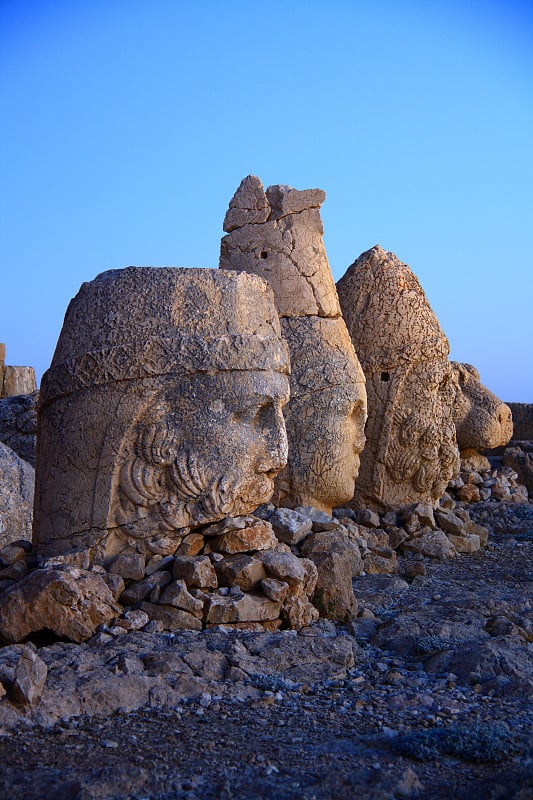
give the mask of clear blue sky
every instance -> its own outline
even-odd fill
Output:
[[[132,265],[217,266],[222,223],[229,200],[243,176],[257,173],[265,184],[284,183],[300,188],[322,187],[328,195],[322,211],[326,247],[336,280],[361,252],[378,243],[409,264],[417,274],[451,342],[452,358],[476,364],[486,385],[507,401],[533,402],[533,253],[533,3],[519,0],[419,0],[283,0],[35,0],[0,0],[0,232],[1,282],[0,341],[7,342],[7,364],[34,365],[39,375],[49,365],[68,302],[82,283],[106,269]]]

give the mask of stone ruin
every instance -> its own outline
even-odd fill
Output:
[[[450,480],[458,474],[459,462],[453,412],[455,391],[452,370],[448,359],[449,345],[415,275],[395,255],[377,246],[362,254],[336,285],[343,313],[367,380],[369,416],[366,428],[367,444],[361,458],[361,466],[354,499],[355,504],[380,510],[396,508],[414,503],[435,504],[443,495]]]
[[[359,467],[359,455],[365,443],[366,402],[365,379],[344,322],[324,246],[320,208],[326,193],[318,189],[299,191],[283,185],[274,185],[265,190],[259,178],[251,175],[242,181],[230,203],[224,222],[226,234],[221,241],[220,268],[242,270],[265,277],[273,291],[284,337],[288,343],[291,357],[291,398],[285,411],[289,449],[288,465],[276,482],[275,503],[295,508],[311,506],[330,514],[333,508],[351,500]]]
[[[0,343],[0,399],[20,395],[30,394],[36,390],[36,385],[35,372],[33,367],[22,366],[11,366],[5,365],[6,351],[5,344]]]
[[[39,402],[40,427],[33,546],[24,519],[10,524],[0,550],[0,641],[17,642],[43,631],[81,643],[100,629],[112,637],[133,629],[153,632],[221,626],[251,630],[302,629],[321,615],[345,622],[358,614],[352,583],[355,576],[399,572],[398,552],[403,576],[424,575],[424,558],[448,558],[480,549],[489,532],[471,520],[462,503],[485,498],[525,501],[512,469],[505,476],[459,468],[458,453],[490,446],[510,435],[509,409],[480,384],[474,368],[448,362],[448,343],[414,274],[392,254],[377,247],[360,256],[335,289],[324,249],[319,209],[325,193],[273,185],[265,191],[258,178],[250,176],[241,183],[226,214],[219,269],[131,268],[106,272],[84,285],[69,307],[51,366],[43,379]],[[0,404],[0,436],[12,436],[0,457],[4,483],[18,483],[15,446],[25,448],[21,463],[33,482],[31,435],[35,436],[36,393],[5,399]],[[356,350],[366,371],[369,411],[364,452],[366,400],[365,381]]]

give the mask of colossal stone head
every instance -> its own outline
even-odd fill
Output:
[[[452,413],[455,391],[451,367],[448,359],[449,345],[417,279],[408,266],[400,262],[396,256],[377,246],[363,254],[352,264],[337,285],[341,308],[367,380],[368,406],[367,438],[353,503],[382,510],[416,502],[436,502],[443,494],[449,481],[458,471],[458,454]]]
[[[453,411],[458,445],[462,458],[473,459],[486,468],[490,466],[487,460],[477,454],[478,450],[495,448],[507,444],[513,435],[513,425],[511,409],[481,383],[479,373],[471,364],[452,362],[451,364],[457,386]]]
[[[259,177],[249,176],[242,181],[232,200],[224,222],[224,230],[229,233],[221,241],[220,268],[245,270],[265,278],[273,290],[284,336],[289,346],[291,358],[291,399],[285,410],[289,449],[289,464],[276,481],[275,502],[288,506],[310,505],[330,513],[333,507],[347,502],[352,498],[359,465],[359,454],[363,448],[366,413],[365,379],[341,314],[338,299],[322,239],[323,231],[319,208],[326,195],[319,189],[299,191],[286,186],[271,186],[265,191]]]
[[[37,551],[50,556],[80,547],[93,547],[95,560],[101,562],[130,547],[144,553],[173,553],[182,537],[192,527],[231,515],[245,514],[271,498],[274,478],[287,461],[287,440],[281,408],[288,399],[288,349],[282,338],[272,295],[265,282],[254,276],[203,269],[133,268],[102,273],[94,281],[84,284],[69,306],[51,366],[41,384],[34,538]]]

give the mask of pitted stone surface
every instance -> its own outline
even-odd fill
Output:
[[[32,466],[21,458],[7,446],[0,442],[0,548],[20,539],[31,540],[33,499],[35,474]]]
[[[37,413],[38,391],[30,394],[20,395],[0,400],[0,440],[19,455],[23,459],[35,467],[36,451]]]
[[[459,465],[455,428],[452,415],[455,390],[451,367],[448,359],[449,345],[417,279],[410,269],[394,255],[377,246],[362,254],[352,265],[337,285],[344,317],[367,380],[369,417],[366,428],[367,443],[361,459],[361,467],[355,491],[354,504],[378,509],[395,508],[415,502],[435,502],[443,495],[449,480],[457,474]]]
[[[35,538],[38,551],[49,556],[81,546],[93,548],[93,559],[101,564],[129,547],[148,556],[172,554],[192,526],[251,511],[272,496],[274,475],[287,463],[287,442],[281,409],[288,398],[288,349],[282,339],[271,292],[258,277],[213,269],[131,268],[106,272],[84,285],[69,306],[51,367],[43,378],[40,399],[40,445],[37,475]]]
[[[456,428],[457,441],[461,454],[468,449],[476,450],[491,449],[506,445],[513,435],[513,422],[510,408],[480,382],[479,372],[471,364],[451,362],[457,385],[456,396],[454,406],[454,420]]]

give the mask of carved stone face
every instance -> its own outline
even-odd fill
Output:
[[[291,503],[299,505],[310,505],[330,513],[332,508],[347,502],[353,497],[360,461],[359,456],[365,444],[364,428],[367,414],[366,405],[366,394],[364,383],[356,383],[321,390],[320,394],[297,401],[291,401],[287,415],[287,431],[290,445],[291,459],[289,466]]]
[[[225,515],[245,513],[271,498],[273,487],[273,479],[286,463],[288,446],[282,410],[289,397],[288,379],[279,373],[245,371],[192,376],[189,380],[169,380],[168,384],[140,415],[126,435],[118,462],[112,528],[116,526],[115,537],[126,540],[150,537],[219,519]]]
[[[287,442],[281,410],[288,398],[288,347],[284,341],[268,284],[256,276],[206,269],[132,268],[104,273],[82,287],[69,306],[53,361],[41,384],[40,431],[34,523],[34,544],[42,555],[57,555],[80,547],[90,548],[96,564],[127,548],[147,553],[174,553],[187,529],[231,515],[250,513],[273,494],[273,478],[287,462]]]

